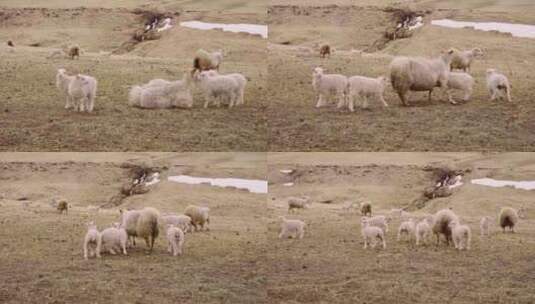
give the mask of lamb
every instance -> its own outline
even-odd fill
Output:
[[[214,69],[219,71],[219,66],[221,63],[223,58],[223,54],[222,50],[214,51],[216,52],[209,53],[202,49],[199,49],[196,54],[193,64],[193,68],[192,75],[196,71],[205,71]]]
[[[194,227],[195,231],[204,230],[209,230],[208,224],[210,223],[210,219],[209,214],[210,209],[207,207],[203,207],[192,205],[188,205],[184,211],[184,215],[191,217],[191,225]]]
[[[166,216],[162,216],[162,222],[165,223],[169,225],[173,225],[179,228],[185,233],[189,231],[191,231],[191,219],[189,216],[185,215],[164,215]]]
[[[71,99],[71,98],[68,92],[69,84],[74,80],[75,76],[71,76],[67,74],[65,69],[61,68],[57,70],[56,79],[56,86],[60,92],[66,96],[66,100],[65,109],[70,109],[73,105]]]
[[[353,76],[348,79],[348,107],[351,112],[355,111],[354,110],[354,102],[355,98],[361,98],[365,100],[362,104],[363,109],[368,107],[368,98],[373,97],[379,100],[383,103],[384,107],[388,107],[388,105],[384,99],[383,94],[388,81],[386,77],[382,76],[376,78],[372,78],[360,76]]]
[[[502,228],[504,233],[506,232],[506,228],[509,227],[510,231],[514,233],[515,231],[514,229],[517,224],[519,220],[518,212],[514,209],[510,207],[505,207],[500,210],[499,217],[499,224],[501,228]]]
[[[87,226],[88,228],[87,232],[84,238],[83,251],[85,261],[86,260],[96,254],[96,257],[99,258],[101,257],[100,253],[101,249],[101,239],[100,234],[94,222],[89,222]]]
[[[183,79],[175,81],[169,81],[161,79],[155,79],[144,85],[140,86],[133,86],[130,91],[128,101],[130,106],[149,109],[158,109],[178,107],[185,108],[191,108],[193,105],[193,98],[191,92],[191,80],[188,74],[184,74]]]
[[[470,250],[471,236],[471,230],[469,226],[465,225],[461,225],[458,220],[454,220],[449,223],[449,227],[452,233],[452,237],[455,249],[462,250]]]
[[[446,239],[446,243],[448,246],[451,239],[452,233],[449,224],[454,221],[458,222],[458,218],[456,214],[452,210],[448,209],[442,209],[436,213],[433,217],[432,230],[436,237],[436,244],[438,247],[440,240],[440,235],[443,234]]]
[[[93,111],[97,88],[97,83],[96,79],[90,76],[78,74],[74,78],[69,84],[68,89],[68,93],[71,100],[74,103],[75,109],[81,112],[87,111],[88,113]]]
[[[320,56],[321,58],[325,58],[327,54],[330,59],[331,51],[331,49],[329,45],[325,44],[326,45],[322,45],[320,49]]]
[[[240,90],[241,87],[239,83],[233,76],[223,75],[216,75],[207,71],[203,71],[194,77],[199,83],[201,88],[205,95],[205,101],[204,108],[207,108],[211,101],[218,105],[219,105],[222,98],[225,97],[229,99],[229,108],[230,108],[238,104],[240,98],[243,94]]]
[[[339,101],[337,107],[340,108],[345,105],[346,92],[348,83],[348,80],[346,76],[338,74],[324,74],[322,68],[316,67],[313,71],[312,85],[315,92],[317,96],[317,101],[316,108],[324,106],[325,102],[325,97],[331,94],[336,95]]]
[[[487,69],[486,74],[486,78],[487,88],[491,97],[491,101],[493,101],[497,98],[501,99],[502,98],[506,98],[508,102],[513,102],[510,95],[511,91],[511,87],[509,81],[505,75],[498,73],[496,69]]]
[[[115,255],[117,251],[121,252],[125,255],[127,255],[126,247],[128,236],[126,230],[122,228],[118,224],[114,224],[113,227],[107,228],[102,231],[100,236],[101,238],[101,252],[106,252],[107,250],[110,254]]]
[[[57,202],[57,209],[60,214],[63,214],[64,211],[66,215],[67,213],[68,215],[68,204],[66,200],[64,199],[58,199]]]
[[[173,256],[182,255],[182,248],[185,240],[184,233],[180,228],[173,225],[168,225],[166,236],[167,236],[168,244],[168,252],[172,254]]]
[[[80,47],[76,44],[73,45],[69,46],[67,52],[68,56],[73,60],[76,58],[74,57],[78,57],[79,60],[80,52]]]
[[[470,71],[471,65],[474,59],[479,56],[483,56],[483,51],[479,48],[475,48],[471,50],[466,50],[462,51],[452,48],[454,52],[453,57],[451,63],[451,70],[456,69],[460,69],[465,72]]]
[[[306,206],[310,204],[310,197],[306,196],[302,196],[304,197],[291,197],[287,198],[288,210],[288,212],[291,212],[293,210],[306,208]]]
[[[245,76],[239,73],[232,73],[228,74],[224,74],[224,76],[226,76],[231,77],[235,79],[239,86],[239,93],[236,105],[244,104],[244,97],[245,87],[247,84],[247,80]],[[220,75],[217,71],[213,70],[207,71],[207,73],[211,76],[216,75]]]
[[[453,90],[453,89],[462,90],[464,94],[463,101],[468,101],[472,94],[475,81],[473,77],[466,73],[450,72],[448,80],[448,89]],[[450,97],[450,102],[455,103],[450,94],[449,99]]]
[[[360,205],[360,207],[361,215],[366,216],[371,216],[372,214],[372,207],[370,202],[362,202]]]
[[[431,231],[432,221],[433,220],[432,216],[430,216],[419,222],[416,226],[415,231],[416,242],[416,246],[420,246],[419,245],[421,241],[426,242],[426,240],[428,240],[431,235]]]
[[[286,238],[297,238],[302,239],[304,236],[306,223],[300,220],[291,219],[287,219],[284,217],[280,217],[281,221],[282,221],[281,226],[281,231],[278,237],[279,239]]]
[[[388,232],[388,225],[389,219],[382,215],[376,215],[378,216],[370,217],[366,217],[368,225],[377,227],[381,229],[386,233]]]
[[[440,57],[433,59],[405,57],[395,57],[390,64],[390,77],[392,86],[399,96],[403,106],[409,106],[408,97],[409,91],[429,91],[429,102],[433,89],[438,86],[447,91],[449,97],[451,96],[447,89],[448,80],[450,71],[450,66],[454,51],[450,50],[442,53]],[[450,97],[450,102],[454,103]]]
[[[377,240],[381,240],[383,249],[386,249],[386,243],[385,238],[384,231],[378,227],[372,226],[369,221],[369,218],[363,217],[361,220],[361,233],[364,239],[364,249],[367,249],[369,243],[371,242],[371,248],[375,248],[376,244],[377,244]]]
[[[415,223],[413,219],[411,217],[410,219],[401,223],[398,229],[397,239],[398,243],[401,239],[402,234],[405,234],[409,237],[409,241],[415,230]]]
[[[489,232],[490,220],[491,220],[489,216],[485,216],[481,218],[480,223],[480,235],[483,236],[489,236]]]

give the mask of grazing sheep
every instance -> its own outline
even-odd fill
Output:
[[[448,90],[461,90],[464,94],[463,101],[468,101],[472,94],[475,81],[473,77],[466,73],[450,72],[448,80]],[[450,102],[456,103],[449,94]]]
[[[392,86],[399,96],[403,106],[409,106],[408,97],[409,91],[429,91],[429,102],[431,98],[431,93],[435,87],[440,87],[447,91],[450,102],[454,104],[447,89],[448,79],[450,71],[450,65],[453,55],[453,49],[442,53],[440,57],[433,59],[405,57],[395,57],[390,64],[390,77]]]
[[[161,217],[164,224],[173,225],[181,229],[184,233],[192,231],[191,230],[192,222],[190,217],[186,215],[166,215]]]
[[[371,226],[373,226],[377,227],[381,229],[386,233],[388,232],[388,222],[391,220],[382,215],[376,215],[378,216],[370,217],[366,217],[367,219],[367,223]]]
[[[372,208],[371,203],[367,202],[362,202],[360,205],[360,207],[361,215],[366,216],[372,216]]]
[[[501,228],[502,228],[504,233],[506,232],[506,227],[509,227],[510,231],[514,233],[515,231],[514,229],[517,224],[519,220],[519,218],[518,214],[516,210],[510,207],[505,207],[500,210],[499,217],[499,224]]]
[[[471,230],[469,226],[465,225],[461,225],[457,219],[453,221],[448,224],[452,234],[453,243],[454,243],[455,249],[462,250],[470,250],[471,238]]]
[[[490,220],[491,220],[489,216],[485,216],[481,218],[480,223],[480,235],[483,236],[489,236],[489,232]]]
[[[376,244],[377,244],[377,240],[381,240],[383,249],[386,249],[386,243],[385,238],[384,231],[378,227],[370,225],[369,218],[363,217],[361,220],[361,233],[364,239],[364,249],[367,249],[368,245],[371,241],[371,248],[375,248]]]
[[[154,208],[150,207],[146,207],[140,211],[140,214],[136,226],[136,236],[143,238],[149,248],[149,252],[153,253],[152,252],[154,245],[155,240],[159,234],[158,220],[160,217],[159,211]]]
[[[115,255],[116,251],[121,252],[125,255],[127,255],[126,247],[128,236],[126,230],[122,228],[116,224],[112,227],[104,229],[101,233],[101,252],[106,252],[107,250],[110,254]]]
[[[76,58],[74,57],[78,57],[79,60],[80,52],[80,47],[77,45],[75,44],[68,47],[67,55],[73,60]]]
[[[140,86],[133,86],[129,93],[129,105],[136,107],[150,109],[158,109],[178,107],[185,108],[191,108],[193,105],[193,98],[191,92],[192,83],[189,74],[184,74],[183,79],[175,81],[168,81],[161,79],[155,79],[144,85]]]
[[[312,85],[315,92],[317,96],[317,101],[316,108],[324,106],[326,96],[333,94],[337,96],[339,101],[337,107],[340,108],[345,105],[345,96],[347,88],[348,82],[347,77],[343,75],[337,74],[324,74],[322,68],[316,67],[313,71]]]
[[[61,199],[57,200],[57,209],[60,214],[62,214],[64,211],[66,215],[67,213],[68,215],[68,204],[66,200],[64,199]]]
[[[508,102],[513,102],[510,95],[511,91],[511,87],[508,79],[504,74],[498,73],[496,69],[487,69],[486,74],[486,78],[487,88],[491,97],[491,101],[493,101],[497,98],[501,99],[502,98],[506,98]]]
[[[180,228],[173,225],[168,225],[166,234],[168,243],[168,252],[172,254],[173,256],[182,255],[182,250],[183,244],[185,240],[184,232]]]
[[[65,109],[68,109],[73,106],[71,99],[71,98],[68,92],[69,86],[70,83],[74,80],[75,76],[71,76],[67,74],[65,69],[62,68],[57,70],[56,79],[56,86],[60,92],[66,96],[66,100]]]
[[[210,53],[202,49],[199,49],[194,58],[192,75],[196,71],[218,70],[223,58],[223,54],[222,50],[220,50]]]
[[[88,113],[93,111],[97,88],[97,83],[96,79],[90,76],[78,74],[74,78],[69,84],[68,89],[68,93],[70,98],[74,105],[75,109],[81,112],[87,111]]]
[[[100,253],[101,249],[101,239],[100,234],[94,222],[89,222],[87,225],[88,229],[84,239],[83,249],[84,257],[86,260],[96,254],[96,257],[99,258],[101,257]]]
[[[401,223],[398,229],[397,239],[398,243],[401,239],[402,234],[406,234],[409,238],[409,240],[410,240],[415,230],[415,223],[413,219],[411,217],[410,219]]]
[[[416,246],[419,246],[420,242],[427,242],[431,235],[432,217],[433,216],[429,216],[429,217],[421,221],[416,225],[415,232],[416,242]]]
[[[306,223],[300,220],[297,220],[287,219],[284,217],[280,217],[281,221],[282,221],[281,226],[281,231],[278,237],[279,239],[286,238],[297,238],[302,239],[304,236]]]
[[[329,45],[322,45],[320,49],[320,56],[321,58],[325,58],[327,54],[330,59],[331,51],[331,49]]]
[[[223,98],[229,98],[229,109],[236,104],[237,105],[242,93],[240,90],[241,87],[238,81],[232,76],[215,74],[207,71],[204,71],[194,76],[199,83],[201,88],[205,95],[205,101],[204,108],[207,108],[209,103],[212,102],[219,106]]]
[[[288,212],[291,212],[292,210],[303,209],[307,207],[311,202],[310,201],[310,197],[306,196],[302,196],[304,197],[289,197],[285,200],[287,200],[288,208]]]
[[[471,65],[474,59],[479,56],[483,56],[483,51],[479,48],[475,48],[471,50],[467,50],[461,51],[452,47],[453,52],[454,51],[451,63],[451,72],[454,69],[459,69],[465,72],[470,71]]]
[[[365,101],[360,105],[364,108],[368,108],[368,98],[373,97],[381,101],[386,108],[388,105],[384,99],[384,91],[388,81],[386,77],[382,76],[376,78],[372,78],[360,76],[353,76],[348,79],[348,106],[350,111],[353,112],[354,110],[354,102],[355,98],[361,98]]]
[[[245,76],[239,73],[232,73],[230,74],[224,74],[224,76],[226,76],[231,77],[235,79],[239,86],[239,92],[237,100],[236,105],[244,104],[244,97],[245,87],[247,84],[247,80]],[[215,75],[220,75],[217,71],[213,70],[207,71],[207,73],[212,76]]]
[[[449,245],[449,241],[451,240],[451,229],[449,225],[451,222],[456,221],[458,222],[458,217],[452,210],[448,209],[443,209],[434,214],[433,219],[432,230],[436,237],[436,244],[438,247],[440,240],[440,234],[444,235],[446,240],[446,244]]]
[[[141,214],[140,210],[127,210],[125,211],[121,209],[120,211],[121,215],[121,227],[124,228],[127,233],[128,237],[131,242],[131,244],[135,246],[135,238],[137,235],[137,223],[139,219],[140,214]]]
[[[210,223],[210,219],[209,214],[210,209],[207,207],[203,207],[192,205],[188,205],[184,211],[184,215],[191,217],[191,224],[194,228],[195,231],[204,230],[209,230],[208,224]]]

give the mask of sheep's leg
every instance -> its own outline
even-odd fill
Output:
[[[323,94],[319,93],[318,97],[318,101],[316,105],[316,108],[319,108],[323,106],[324,104],[324,98]]]
[[[235,101],[237,98],[236,94],[233,92],[231,92],[229,97],[230,99],[229,105],[228,108],[232,108],[234,106],[235,102]]]
[[[67,94],[66,101],[65,109],[68,109],[72,107],[73,106],[72,103],[70,95]]]
[[[492,89],[491,89],[489,93],[490,93],[491,97],[491,101],[494,101],[496,98],[497,93],[496,90]]]
[[[278,235],[279,239],[283,239],[281,238],[286,237],[286,231],[284,230],[282,230],[279,235],[279,237]]]
[[[506,86],[504,90],[505,90],[508,102],[512,102],[512,100],[510,94],[510,87],[508,86]]]
[[[383,249],[386,249],[386,242],[384,237],[381,237]]]
[[[304,236],[304,230],[301,230],[299,233],[299,239],[302,239]]]
[[[94,107],[94,97],[92,94],[89,99],[88,97],[88,112],[92,112]]]
[[[350,111],[350,112],[354,112],[354,95],[350,94],[349,94],[347,98],[348,107]]]
[[[168,241],[167,251],[170,253],[172,253],[172,245],[171,241]]]
[[[402,102],[402,105],[405,106],[409,106],[408,99],[408,92],[399,92],[398,94]]]
[[[345,104],[344,94],[339,92],[337,94],[338,98],[339,102],[338,100],[337,109],[338,109],[342,108]]]
[[[399,242],[401,237],[401,233],[402,232],[398,231],[397,238],[397,242]]]
[[[84,254],[84,259],[86,260],[88,259],[88,255],[87,242],[84,242],[83,250]]]
[[[383,94],[379,94],[379,98],[382,103],[383,103],[384,107],[388,107],[389,106],[385,100]]]
[[[126,246],[126,239],[125,241],[121,241],[121,247],[123,254],[123,255],[127,255]]]
[[[464,101],[466,101],[470,100],[470,98],[472,94],[472,89],[468,89],[465,93],[464,97],[463,98]]]
[[[366,96],[362,96],[362,107],[363,109],[367,109],[368,107],[368,97]]]
[[[368,239],[369,238],[365,237],[364,242],[364,249],[367,249],[368,243]]]

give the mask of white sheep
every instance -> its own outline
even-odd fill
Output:
[[[519,218],[518,211],[510,207],[505,207],[500,210],[500,212],[498,217],[499,219],[499,224],[505,234],[505,232],[507,227],[509,227],[510,231],[514,233],[515,232],[514,227],[518,224]]]
[[[245,88],[247,84],[247,80],[245,76],[239,73],[221,74],[217,73],[219,72],[215,70],[211,70],[206,72],[208,74],[212,76],[215,75],[222,75],[234,78],[238,84],[239,86],[239,92],[237,100],[236,105],[244,104],[244,96]]]
[[[88,112],[92,112],[96,95],[97,87],[97,82],[95,78],[87,75],[79,74],[73,77],[75,78],[69,83],[68,92],[72,102],[74,103],[75,109],[81,112],[87,111]]]
[[[83,250],[84,258],[86,260],[96,254],[96,257],[99,258],[101,257],[100,253],[101,249],[101,240],[100,233],[97,228],[93,221],[87,224],[88,229],[84,239]]]
[[[122,229],[123,227],[127,233],[129,239],[131,244],[135,247],[135,238],[137,235],[137,229],[136,231],[137,222],[139,218],[140,214],[140,210],[126,210],[126,211],[121,209],[120,211],[121,215],[120,221]]]
[[[361,98],[365,101],[360,105],[364,108],[368,108],[368,98],[372,97],[378,99],[383,103],[384,107],[388,107],[388,105],[384,99],[383,95],[388,81],[386,77],[382,76],[376,78],[372,78],[360,76],[353,76],[348,79],[348,107],[351,112],[355,111],[354,110],[354,104],[355,98]]]
[[[317,108],[324,106],[326,102],[326,97],[333,94],[339,99],[337,107],[340,108],[344,106],[346,102],[345,103],[348,81],[346,76],[338,74],[323,74],[323,68],[317,67],[313,70],[312,81],[312,85],[317,97],[316,109]]]
[[[286,199],[288,206],[288,212],[291,212],[292,210],[303,209],[307,207],[311,202],[310,201],[310,197],[306,196],[302,196],[304,197],[289,197]]]
[[[415,224],[414,219],[410,218],[410,219],[401,223],[398,229],[397,240],[399,242],[401,240],[402,234],[406,234],[409,238],[409,240],[410,240],[415,230]]]
[[[125,229],[120,227],[118,223],[113,225],[113,227],[108,228],[104,229],[101,233],[101,252],[105,252],[107,251],[111,254],[115,255],[117,251],[121,252],[125,255],[127,255],[126,246],[128,237]]]
[[[195,231],[204,230],[209,230],[210,219],[209,214],[210,209],[207,207],[203,207],[192,205],[188,205],[184,211],[184,215],[191,217],[191,225],[193,226]]]
[[[449,223],[449,227],[451,230],[453,242],[456,249],[461,250],[465,249],[466,250],[470,250],[471,238],[471,230],[469,226],[465,225],[461,225],[457,219]]]
[[[209,71],[204,71],[195,75],[195,79],[199,82],[199,85],[204,93],[205,97],[205,101],[204,108],[207,108],[210,102],[214,102],[218,106],[224,98],[229,100],[229,108],[237,105],[241,95],[242,95],[240,83],[233,76],[216,74]]]
[[[464,94],[463,101],[468,101],[472,94],[475,81],[473,77],[466,73],[450,72],[448,79],[448,90],[461,90]],[[450,102],[454,103],[455,102],[452,98],[450,93],[449,99],[450,97]]]
[[[184,74],[183,79],[175,81],[169,81],[161,79],[155,79],[144,85],[140,86],[133,86],[129,93],[129,105],[135,107],[151,109],[158,109],[178,107],[185,108],[191,108],[193,105],[193,98],[191,92],[191,81],[188,74]]]
[[[192,71],[205,71],[214,69],[218,70],[221,63],[223,59],[223,52],[224,51],[220,50],[210,53],[202,49],[199,49],[196,54],[194,60],[193,64],[194,70]]]
[[[386,244],[384,232],[381,228],[370,225],[369,218],[363,217],[361,219],[361,233],[364,239],[364,249],[367,249],[369,243],[374,249],[377,243],[377,240],[381,241],[383,249],[386,249]]]
[[[433,219],[432,230],[436,237],[436,244],[438,247],[440,240],[440,234],[444,235],[446,240],[446,244],[449,245],[449,241],[451,240],[451,229],[449,225],[450,223],[455,221],[457,222],[459,221],[458,217],[452,210],[448,209],[442,209],[433,215]]]
[[[430,216],[418,222],[418,223],[415,228],[416,246],[419,246],[420,242],[427,242],[431,235],[431,227],[433,219],[432,216]]]
[[[168,246],[168,252],[170,252],[173,256],[182,255],[183,250],[182,249],[185,239],[184,233],[180,228],[173,225],[168,225],[166,236],[167,236]]]
[[[440,87],[448,93],[448,97],[451,103],[455,104],[447,88],[448,81],[450,70],[450,66],[453,55],[453,49],[443,53],[437,58],[432,59],[408,57],[395,57],[390,64],[390,77],[392,86],[399,96],[404,106],[409,106],[408,97],[409,91],[429,91],[429,102],[431,98],[431,93],[435,87]]]
[[[159,212],[155,208],[147,207],[141,210],[135,210],[121,211],[121,228],[124,228],[129,238],[139,237],[144,238],[150,252],[152,252],[155,240],[159,234],[158,220],[160,217]],[[135,239],[133,239],[133,243],[135,246]]]
[[[460,69],[465,72],[470,71],[471,65],[474,59],[479,56],[483,56],[483,51],[479,48],[475,48],[471,50],[466,50],[462,51],[452,48],[454,52],[451,63],[451,70],[456,69]]]
[[[180,214],[182,215],[166,215],[162,216],[162,222],[169,225],[173,225],[181,229],[184,233],[189,232],[191,231],[192,227],[191,222],[192,222],[190,217],[186,215]]]
[[[70,82],[76,77],[67,74],[65,69],[61,68],[57,70],[56,79],[56,86],[61,93],[65,96],[66,96],[66,100],[65,109],[70,109],[73,105],[68,91]]]
[[[398,208],[394,208],[390,210],[390,217],[396,217],[401,218],[406,217],[410,215],[411,214],[407,212],[402,209]]]
[[[497,98],[501,99],[502,98],[506,98],[508,102],[512,102],[511,95],[510,96],[511,91],[511,87],[508,79],[504,74],[498,73],[496,69],[487,69],[486,74],[486,81],[488,90],[490,95],[491,101],[493,101]]]
[[[367,220],[366,220],[369,225],[369,226],[373,226],[377,227],[381,229],[386,233],[388,232],[388,223],[390,220],[390,219],[382,215],[379,215],[371,217],[366,217]]]
[[[491,218],[488,216],[483,216],[480,221],[480,235],[483,236],[489,236],[489,232],[490,222]]]
[[[305,229],[306,224],[303,221],[294,219],[287,219],[284,217],[280,217],[281,221],[281,231],[278,237],[279,239],[286,238],[297,238],[301,239],[304,237]]]

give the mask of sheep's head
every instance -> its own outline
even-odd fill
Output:
[[[319,77],[319,76],[323,75],[323,69],[320,67],[316,67],[315,69],[314,67],[313,74],[315,77]]]
[[[454,229],[456,226],[460,224],[457,220],[452,220],[448,225],[448,226],[450,229]]]
[[[517,212],[519,218],[521,219],[525,219],[525,212],[527,211],[525,207],[523,206],[519,208]]]
[[[66,69],[62,68],[61,68],[56,71],[60,74],[65,74],[66,73]]]
[[[446,51],[442,52],[441,58],[442,57],[444,61],[445,63],[450,64],[455,54],[455,49],[451,48]]]
[[[486,72],[487,76],[488,75],[495,73],[496,73],[496,69],[487,69]]]
[[[118,222],[114,222],[113,224],[112,222],[112,227],[115,228],[119,229],[120,227],[120,223]]]
[[[87,225],[87,226],[89,230],[94,229],[98,228],[97,227],[95,223],[93,222],[95,221],[90,221],[92,222],[88,222]]]
[[[484,53],[483,52],[481,49],[482,48],[474,48],[472,51],[473,55],[476,56],[483,56]]]
[[[368,225],[369,221],[367,217],[361,217],[361,226],[366,227]]]

